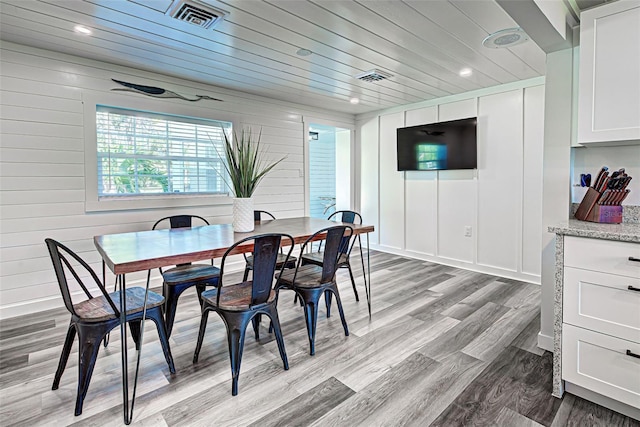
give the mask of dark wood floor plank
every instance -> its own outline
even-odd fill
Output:
[[[486,425],[497,419],[504,406],[543,425],[550,425],[560,405],[561,401],[551,396],[551,373],[552,355],[547,353],[541,358],[529,352],[513,347],[508,347],[478,376],[431,425],[435,426],[468,425]]]
[[[614,427],[640,427],[640,421],[609,410],[579,397],[567,393],[564,397],[561,405],[550,427],[574,427],[591,426]]]
[[[332,377],[306,392],[284,405],[276,409],[250,425],[254,427],[284,426],[297,427],[307,426],[344,401],[356,393],[333,377]]]
[[[514,340],[511,344],[513,346],[533,353],[539,356],[543,355],[545,351],[537,346],[538,338],[538,334],[540,330],[540,314],[538,311],[536,315],[527,326]]]

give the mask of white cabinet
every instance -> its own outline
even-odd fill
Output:
[[[562,318],[562,379],[568,382],[640,409],[640,263],[629,259],[640,259],[640,244],[569,236],[565,236],[564,247],[563,303]]]
[[[578,94],[578,143],[585,144],[609,142],[618,143],[640,143],[640,0],[619,0],[585,11],[581,15],[579,83]]]

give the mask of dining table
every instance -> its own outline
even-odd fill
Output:
[[[103,265],[103,279],[107,268],[116,276],[116,285],[123,293],[126,288],[125,274],[143,271],[148,271],[146,284],[145,303],[149,288],[152,269],[218,258],[222,257],[229,247],[248,236],[270,233],[284,233],[292,236],[296,245],[303,243],[317,232],[325,228],[338,225],[347,225],[353,229],[353,236],[358,239],[369,315],[371,319],[371,304],[369,234],[374,231],[374,226],[338,222],[308,217],[291,218],[256,221],[254,231],[247,233],[235,233],[231,224],[218,224],[187,228],[160,229],[95,236],[94,243],[102,259]],[[136,365],[130,403],[129,399],[129,386],[126,319],[126,298],[120,298],[122,375],[124,423],[129,425],[132,420],[142,347],[146,310],[144,311],[140,329],[140,344],[137,352]],[[253,251],[253,245],[249,243],[237,247],[235,253],[246,253]],[[361,237],[364,233],[366,237],[366,258]]]

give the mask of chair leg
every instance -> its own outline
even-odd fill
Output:
[[[201,319],[196,347],[193,359],[193,363],[197,363],[202,345],[207,323],[209,311],[207,306],[205,305],[203,308]]]
[[[86,395],[94,368],[101,342],[107,332],[111,329],[113,325],[109,324],[108,325],[92,326],[78,325],[79,351],[78,379],[77,396],[75,410],[75,416],[82,414],[83,401]]]
[[[165,318],[165,322],[167,330],[167,334],[170,338],[171,335],[176,313],[178,299],[180,295],[184,289],[178,289],[174,286],[165,286],[165,290],[164,294],[165,298],[164,310]]]
[[[268,308],[270,309],[268,315],[271,321],[271,326],[274,330],[277,343],[280,355],[283,362],[283,366],[285,370],[289,370],[288,359],[286,353],[284,342],[276,306],[275,304]]]
[[[148,318],[152,320],[156,325],[160,341],[166,361],[168,365],[171,374],[175,374],[175,368],[173,359],[171,354],[168,336],[166,332],[166,328],[162,314],[159,307],[153,308],[155,309],[148,310],[147,314]]]
[[[359,296],[357,290],[355,280],[352,271],[351,265],[348,263],[347,262],[347,266],[351,281],[353,289],[355,296],[357,302],[359,302]]]
[[[202,297],[202,293],[206,290],[206,286],[203,282],[202,284],[197,284],[196,287],[197,294],[199,303],[202,309],[203,302]]]
[[[253,317],[252,322],[253,327],[256,341],[257,340],[259,340],[259,328],[261,320],[261,314],[259,313]]]
[[[332,295],[330,291],[325,291],[324,295],[325,297],[326,313],[326,317],[329,318],[330,318],[330,314],[332,298]]]
[[[134,341],[136,350],[139,350],[140,346],[140,328],[141,320],[133,320],[128,322],[132,337],[133,341]]]
[[[251,269],[247,266],[244,271],[243,278],[243,282],[246,282],[248,278],[249,273]]]
[[[318,305],[320,297],[324,292],[320,289],[315,289],[313,290],[309,290],[304,292],[301,297],[304,302],[304,308],[306,324],[308,333],[308,337],[310,345],[310,355],[315,355],[315,339],[317,319]]]
[[[232,395],[235,396],[238,394],[238,382],[244,344],[246,329],[251,318],[251,312],[234,313],[230,312],[219,312],[224,319],[227,330],[227,334],[231,367],[232,375]]]
[[[341,303],[341,299],[338,292],[337,285],[333,285],[330,289],[331,289],[331,291],[335,296],[341,320],[345,334],[345,336],[349,336],[349,333],[348,328],[344,314],[343,308]]]
[[[70,323],[67,333],[57,369],[55,374],[53,383],[52,390],[57,390],[59,386],[60,379],[65,369],[70,353],[76,333],[76,328],[74,324]]]

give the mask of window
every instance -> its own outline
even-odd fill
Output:
[[[226,171],[223,165],[224,157],[224,132],[231,136],[231,123],[227,122],[138,111],[97,105],[96,111],[97,159],[97,190],[99,198],[116,198],[126,196],[146,196],[174,194],[227,194]]]

